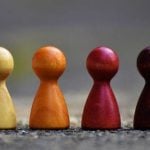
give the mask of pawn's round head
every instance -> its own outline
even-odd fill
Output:
[[[14,63],[13,58],[10,52],[6,49],[2,47],[0,47],[0,80],[5,80],[9,75],[12,71],[14,66]]]
[[[38,50],[37,51],[34,55],[32,61],[32,67],[37,75],[41,80],[54,80],[58,79],[60,75],[64,72],[66,65],[66,60],[64,55],[60,50],[55,47],[51,46],[46,46],[48,47],[43,47]]]
[[[86,63],[88,71],[94,80],[111,80],[112,77],[117,73],[119,65],[119,60],[117,55],[114,51],[109,48],[105,47],[98,47],[96,48],[90,52],[90,53],[87,58],[87,62]]]
[[[140,73],[146,80],[150,80],[150,47],[147,47],[141,51],[138,56],[137,61],[137,67]]]

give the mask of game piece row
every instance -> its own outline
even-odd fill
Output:
[[[63,73],[66,67],[66,59],[64,55],[58,48],[51,46],[47,46],[41,48],[35,52],[32,61],[32,67],[34,71],[40,80],[40,85],[35,96],[32,106],[30,116],[29,123],[29,127],[33,129],[65,129],[69,128],[70,124],[69,120],[69,116],[65,99],[58,84],[58,79]],[[90,92],[84,107],[82,118],[81,126],[83,129],[94,130],[107,130],[118,129],[121,127],[121,123],[120,114],[117,102],[114,94],[110,85],[111,80],[118,71],[119,61],[117,54],[114,51],[107,47],[102,46],[96,48],[91,51],[87,58],[86,65],[89,73],[93,79],[93,86]],[[6,80],[9,75],[12,71],[14,66],[13,58],[10,52],[4,48],[0,47],[0,129],[16,129],[16,112],[15,112],[12,100],[6,86]],[[146,47],[139,55],[137,61],[137,66],[139,71],[144,78],[146,82],[145,86],[139,99],[136,109],[134,117],[134,129],[150,129],[150,47]]]

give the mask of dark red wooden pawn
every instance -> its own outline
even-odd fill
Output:
[[[143,50],[142,50],[137,59],[137,67],[141,75],[144,77],[145,81],[145,85],[138,102],[137,105],[134,117],[134,128],[139,129],[150,129],[150,47],[148,47]]]
[[[103,130],[108,129],[106,130],[112,129],[116,129],[120,128],[121,125],[120,120],[120,116],[119,109],[117,104],[116,99],[110,86],[110,81],[117,72],[118,70],[119,62],[117,54],[110,49],[111,48],[103,47],[97,47],[90,53],[87,59],[86,65],[89,73],[92,77],[94,81],[94,84],[88,97],[85,105],[82,117],[82,128],[85,129],[94,130],[99,129]]]

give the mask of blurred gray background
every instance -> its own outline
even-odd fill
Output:
[[[0,46],[4,47],[10,50],[14,57],[15,65],[14,71],[8,80],[8,88],[17,106],[18,103],[27,105],[27,100],[29,103],[28,108],[31,104],[34,96],[39,84],[39,81],[32,70],[31,63],[32,57],[34,53],[39,47],[47,45],[54,45],[63,51],[67,58],[68,64],[65,72],[59,81],[61,87],[66,97],[66,101],[70,104],[73,103],[82,106],[85,102],[92,85],[92,81],[86,70],[85,64],[88,53],[95,47],[103,45],[108,46],[118,53],[120,60],[120,66],[119,71],[112,81],[112,85],[123,115],[134,111],[135,106],[142,89],[144,85],[144,81],[138,72],[136,66],[136,60],[139,52],[144,48],[150,44],[150,12],[149,8],[150,4],[149,0],[100,0],[22,0],[0,0]]]

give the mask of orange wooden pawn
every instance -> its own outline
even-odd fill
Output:
[[[38,50],[33,57],[32,62],[32,67],[35,72],[40,79],[41,82],[38,90],[34,99],[34,100],[31,111],[29,124],[30,128],[35,129],[65,129],[69,127],[69,117],[67,108],[64,97],[57,83],[58,78],[61,76],[64,71],[66,67],[66,60],[64,54],[58,49],[52,46],[46,46],[48,47],[43,47]]]

